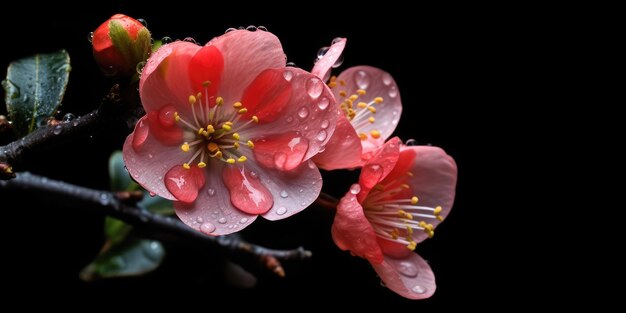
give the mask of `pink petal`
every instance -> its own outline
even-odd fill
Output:
[[[283,80],[289,82],[291,89],[289,100],[285,103],[283,99],[276,101],[267,101],[263,103],[272,103],[267,108],[279,113],[267,113],[275,115],[270,123],[264,123],[259,116],[260,123],[241,132],[241,135],[250,138],[254,141],[260,138],[268,138],[273,135],[277,135],[296,131],[308,144],[308,149],[301,161],[306,161],[318,153],[329,141],[335,129],[338,116],[336,103],[329,88],[318,78],[298,68],[282,68],[284,69],[270,71],[275,74],[265,74],[270,76],[274,86],[285,86],[277,81],[282,76]],[[282,99],[283,93],[279,92],[271,93]],[[254,108],[265,110],[261,104]]]
[[[333,239],[339,248],[343,250],[348,250],[358,256],[366,259],[372,263],[381,263],[383,260],[383,255],[376,238],[375,231],[365,216],[361,205],[357,200],[356,196],[351,192],[349,192],[340,200],[332,227],[332,235]]]
[[[407,154],[407,150],[415,155],[411,170],[413,176],[409,178],[408,183],[413,191],[419,199],[418,205],[422,205],[431,207],[442,206],[442,211],[440,216],[445,219],[452,207],[454,201],[457,177],[457,167],[454,159],[445,153],[445,151],[437,147],[425,146],[410,146],[401,148],[401,155]],[[415,232],[413,237],[416,242],[420,242],[427,238],[427,234],[420,232]],[[436,227],[441,221],[435,220],[431,223]]]
[[[254,140],[255,146],[253,150],[255,159],[257,162],[270,169],[276,169],[286,171],[296,168],[302,163],[309,146],[309,140],[301,136],[296,132],[289,132],[280,134],[273,135]]]
[[[182,44],[177,46],[169,57],[168,60],[168,65],[164,71],[166,81],[173,98],[173,104],[178,110],[187,113],[190,107],[188,100],[190,95],[194,95],[200,90],[195,90],[192,88],[191,73],[197,71],[203,70],[205,68],[191,68],[191,59],[202,49],[202,47],[190,42],[185,42],[188,44]]]
[[[425,260],[415,253],[411,253],[409,257],[402,259],[396,259],[386,256],[381,264],[371,263],[375,270],[385,284],[387,288],[406,298],[413,299],[425,299],[430,297],[434,294],[436,287],[434,274]]]
[[[311,72],[314,76],[315,75],[324,81],[327,81],[330,75],[331,68],[341,56],[345,47],[347,39],[341,37],[341,40],[336,41],[329,49],[323,57],[316,62]]]
[[[313,157],[314,162],[321,168],[326,170],[347,169],[358,167],[362,165],[361,156],[362,149],[361,146],[361,140],[343,112],[337,110],[338,114],[336,128],[324,151],[318,154]]]
[[[223,97],[227,103],[233,103],[241,99],[244,89],[264,70],[271,68],[280,68],[285,66],[285,55],[282,49],[280,42],[276,36],[269,32],[261,31],[252,32],[245,30],[234,30],[214,39],[207,44],[217,47],[221,52],[224,58],[224,69],[219,96]]]
[[[387,177],[392,171],[398,161],[400,145],[400,140],[398,137],[394,137],[387,142],[379,150],[363,167],[359,179],[359,185],[361,186],[361,190],[358,196],[360,201],[362,201],[373,187]]]
[[[231,202],[236,208],[246,213],[253,215],[266,213],[273,205],[273,199],[272,195],[258,178],[251,175],[249,170],[242,166],[226,166],[222,172],[224,182],[230,194]]]
[[[193,91],[198,92],[204,92],[204,88],[203,84],[208,81],[209,85],[207,86],[209,99],[214,99],[217,95],[221,81],[221,77],[224,69],[224,59],[220,51],[215,46],[204,46],[190,59],[189,68],[190,78]]]
[[[384,101],[380,104],[375,104],[376,113],[372,115],[375,119],[375,122],[371,124],[367,123],[363,128],[357,129],[357,133],[364,133],[369,134],[372,130],[376,130],[380,132],[380,139],[374,139],[368,136],[368,141],[372,144],[363,146],[364,150],[364,154],[382,145],[385,139],[391,136],[399,121],[402,110],[402,106],[398,87],[392,76],[388,73],[380,69],[369,66],[355,66],[344,71],[338,76],[337,81],[345,81],[346,85],[337,84],[333,91],[339,100],[339,92],[343,90],[349,95],[356,94],[358,89],[362,89],[366,91],[365,95],[359,97],[357,101],[368,103],[378,97],[382,97]]]
[[[148,124],[151,135],[164,145],[171,146],[182,144],[183,140],[183,130],[175,124],[173,118],[175,111],[172,106],[167,105],[162,107],[159,111],[148,112],[146,121]]]
[[[205,182],[204,171],[196,166],[192,166],[190,169],[186,169],[181,165],[176,165],[169,170],[165,175],[165,187],[175,196],[177,200],[189,203],[195,201],[198,194],[198,190],[204,186]]]
[[[131,176],[142,186],[147,190],[162,197],[172,200],[176,199],[166,188],[164,180],[165,175],[173,166],[180,165],[188,161],[189,155],[181,152],[180,148],[167,146],[155,138],[155,136],[147,130],[147,117],[143,117],[138,123],[135,132],[129,135],[125,141],[123,149],[124,161]]]
[[[259,74],[251,84],[245,90],[241,101],[248,110],[248,113],[244,116],[248,119],[253,116],[257,116],[262,124],[274,121],[281,116],[288,103],[292,93],[292,84],[283,77],[284,69],[267,69]]]

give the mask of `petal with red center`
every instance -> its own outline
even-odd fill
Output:
[[[386,256],[381,264],[372,263],[373,268],[381,278],[387,288],[404,297],[410,299],[425,299],[431,297],[436,290],[436,286],[434,274],[426,261],[414,252],[406,258],[396,259]]]
[[[220,51],[214,46],[208,45],[201,48],[191,59],[189,63],[189,71],[192,87],[195,92],[204,92],[204,88],[205,82],[208,82],[207,88],[208,92],[208,98],[212,99],[217,96],[217,92],[221,81],[221,76],[224,69],[224,59]]]
[[[222,171],[222,175],[224,183],[230,194],[231,203],[238,209],[246,213],[253,215],[263,214],[270,210],[273,205],[273,196],[260,180],[249,172],[244,166],[226,166]]]
[[[227,33],[212,40],[209,44],[218,48],[222,54],[224,59],[224,70],[221,81],[220,94],[228,103],[238,101],[241,97],[244,90],[255,78],[259,74],[263,71],[269,68],[280,68],[285,66],[285,55],[279,40],[276,36],[269,32],[261,31],[252,32],[245,30],[236,30]]]
[[[146,121],[148,124],[150,132],[155,138],[165,145],[172,146],[181,144],[183,141],[183,130],[175,124],[171,124],[167,119],[169,116],[173,117],[173,113],[172,106],[165,106],[159,111],[148,112]]]
[[[382,98],[382,102],[372,104],[377,113],[369,115],[376,120],[372,123],[361,123],[356,132],[361,133],[368,134],[368,140],[373,147],[378,147],[383,144],[385,139],[391,136],[399,121],[402,110],[401,100],[398,87],[392,76],[388,73],[380,69],[369,66],[357,66],[348,69],[342,72],[336,80],[340,82],[333,90],[336,96],[339,97],[339,92],[344,91],[349,96],[354,94],[358,94],[359,89],[366,91],[365,95],[360,95],[356,101],[368,103],[373,102],[378,97]],[[377,131],[380,135],[378,140],[369,135],[372,131]],[[372,149],[365,145],[363,153],[366,153]],[[345,86],[341,83],[344,82]]]
[[[341,56],[345,47],[346,43],[346,38],[340,38],[340,40],[334,40],[334,42],[323,57],[318,60],[315,64],[311,72],[314,76],[315,75],[324,81],[327,81],[330,75],[331,68],[337,61]]]
[[[291,83],[283,77],[284,70],[278,69],[269,69],[260,73],[250,85],[245,90],[242,97],[242,103],[248,109],[248,113],[244,116],[248,119],[254,115],[258,117],[261,123],[266,123],[271,122],[282,116],[283,111],[291,98],[292,88]]]
[[[253,151],[255,160],[267,168],[272,169],[276,169],[286,171],[296,168],[303,162],[303,159],[307,152],[309,145],[309,141],[305,138],[301,136],[296,132],[287,132],[281,134],[273,135],[254,140],[255,144]]]
[[[362,165],[361,156],[362,152],[361,141],[359,137],[343,112],[338,111],[338,116],[336,128],[324,151],[314,156],[313,161],[321,168],[326,170],[347,169],[358,167]]]
[[[188,203],[195,201],[198,195],[198,190],[202,188],[205,183],[204,170],[203,170],[196,166],[192,166],[188,169],[186,169],[181,165],[176,165],[169,170],[165,175],[165,186],[177,200]]]
[[[285,68],[277,70],[271,70],[261,75],[268,75],[252,83],[248,90],[257,89],[254,85],[258,83],[264,86],[271,81],[267,86],[279,86],[284,90],[290,86],[291,92],[287,101],[284,92],[276,91],[270,87],[271,94],[277,96],[271,101],[259,101],[253,110],[247,112],[255,116],[257,111],[266,113],[271,117],[271,121],[265,124],[260,116],[259,119],[260,123],[241,131],[241,135],[250,138],[256,143],[256,139],[294,132],[304,139],[308,146],[306,152],[301,161],[306,161],[322,150],[330,139],[335,129],[338,116],[336,102],[329,88],[318,78],[298,68]],[[265,96],[270,92],[255,92],[256,95]],[[287,168],[293,167],[287,164]]]
[[[332,235],[333,239],[339,248],[343,250],[348,250],[360,257],[364,258],[373,263],[381,263],[383,260],[383,255],[376,238],[375,231],[365,216],[361,205],[357,200],[356,196],[351,192],[349,192],[340,200],[332,227]]]
[[[413,152],[415,156],[410,170],[414,176],[408,178],[407,182],[413,192],[419,199],[418,205],[426,206],[434,208],[440,205],[442,209],[440,216],[444,219],[449,213],[454,201],[457,177],[457,167],[453,158],[445,153],[445,151],[437,147],[427,146],[411,146],[407,147],[403,147],[402,150],[409,150]],[[416,242],[420,242],[429,237],[423,232],[414,232],[413,237]],[[441,221],[434,219],[430,223],[436,227]]]
[[[373,187],[384,179],[391,173],[399,158],[400,140],[398,137],[394,137],[382,146],[374,156],[363,165],[359,179],[359,185],[361,186],[361,190],[359,194],[359,200],[362,201]]]

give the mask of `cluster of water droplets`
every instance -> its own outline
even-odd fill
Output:
[[[328,47],[323,47],[319,49],[317,53],[317,58],[314,60],[314,64],[318,62],[320,59],[324,57],[330,48],[330,46],[326,46]],[[335,62],[332,66],[332,68],[337,68],[343,64],[344,60],[344,58],[343,53]],[[342,39],[341,37],[337,37],[331,42],[331,46],[336,43]]]

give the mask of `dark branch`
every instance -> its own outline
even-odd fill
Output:
[[[277,259],[288,260],[302,260],[311,257],[312,253],[302,248],[291,250],[274,250],[246,242],[235,236],[225,236],[211,237],[198,232],[188,227],[177,219],[152,213],[122,201],[117,193],[92,189],[71,184],[24,172],[17,175],[15,179],[0,182],[0,188],[7,190],[26,190],[44,193],[48,196],[69,207],[80,209],[88,208],[119,219],[132,225],[140,230],[149,233],[161,233],[179,236],[199,243],[216,245],[228,251],[254,255],[259,258],[259,261],[269,269],[280,275],[282,268],[279,263],[272,261]]]

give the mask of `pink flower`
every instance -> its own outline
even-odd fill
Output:
[[[323,152],[317,155],[313,159],[319,167],[328,170],[351,168],[362,166],[364,162],[371,157],[372,153],[381,147],[394,131],[400,118],[402,107],[398,86],[390,74],[380,69],[369,66],[355,66],[344,71],[337,77],[331,77],[328,84],[339,104],[339,110],[336,131]],[[315,64],[312,73],[325,80],[330,73],[330,69],[341,55],[346,43],[345,39],[336,39],[324,56]]]
[[[216,38],[203,47],[189,42],[177,42],[163,46],[151,57],[144,68],[140,81],[140,97],[147,113],[137,124],[135,130],[127,139],[124,146],[124,158],[128,169],[133,178],[150,192],[175,201],[176,213],[184,223],[207,234],[214,235],[228,234],[242,229],[254,221],[258,214],[271,221],[286,218],[304,209],[317,198],[322,184],[319,170],[310,159],[326,144],[334,130],[336,122],[336,103],[330,91],[319,78],[298,68],[285,67],[285,56],[278,38],[269,32],[236,30]]]
[[[418,243],[434,235],[434,229],[448,214],[453,204],[457,174],[455,161],[440,148],[425,146],[403,146],[397,137],[390,140],[364,165],[359,180],[341,200],[338,206],[332,229],[333,238],[338,247],[368,260],[372,265],[387,287],[405,298],[420,299],[431,297],[436,288],[434,276],[428,264],[413,251]]]

